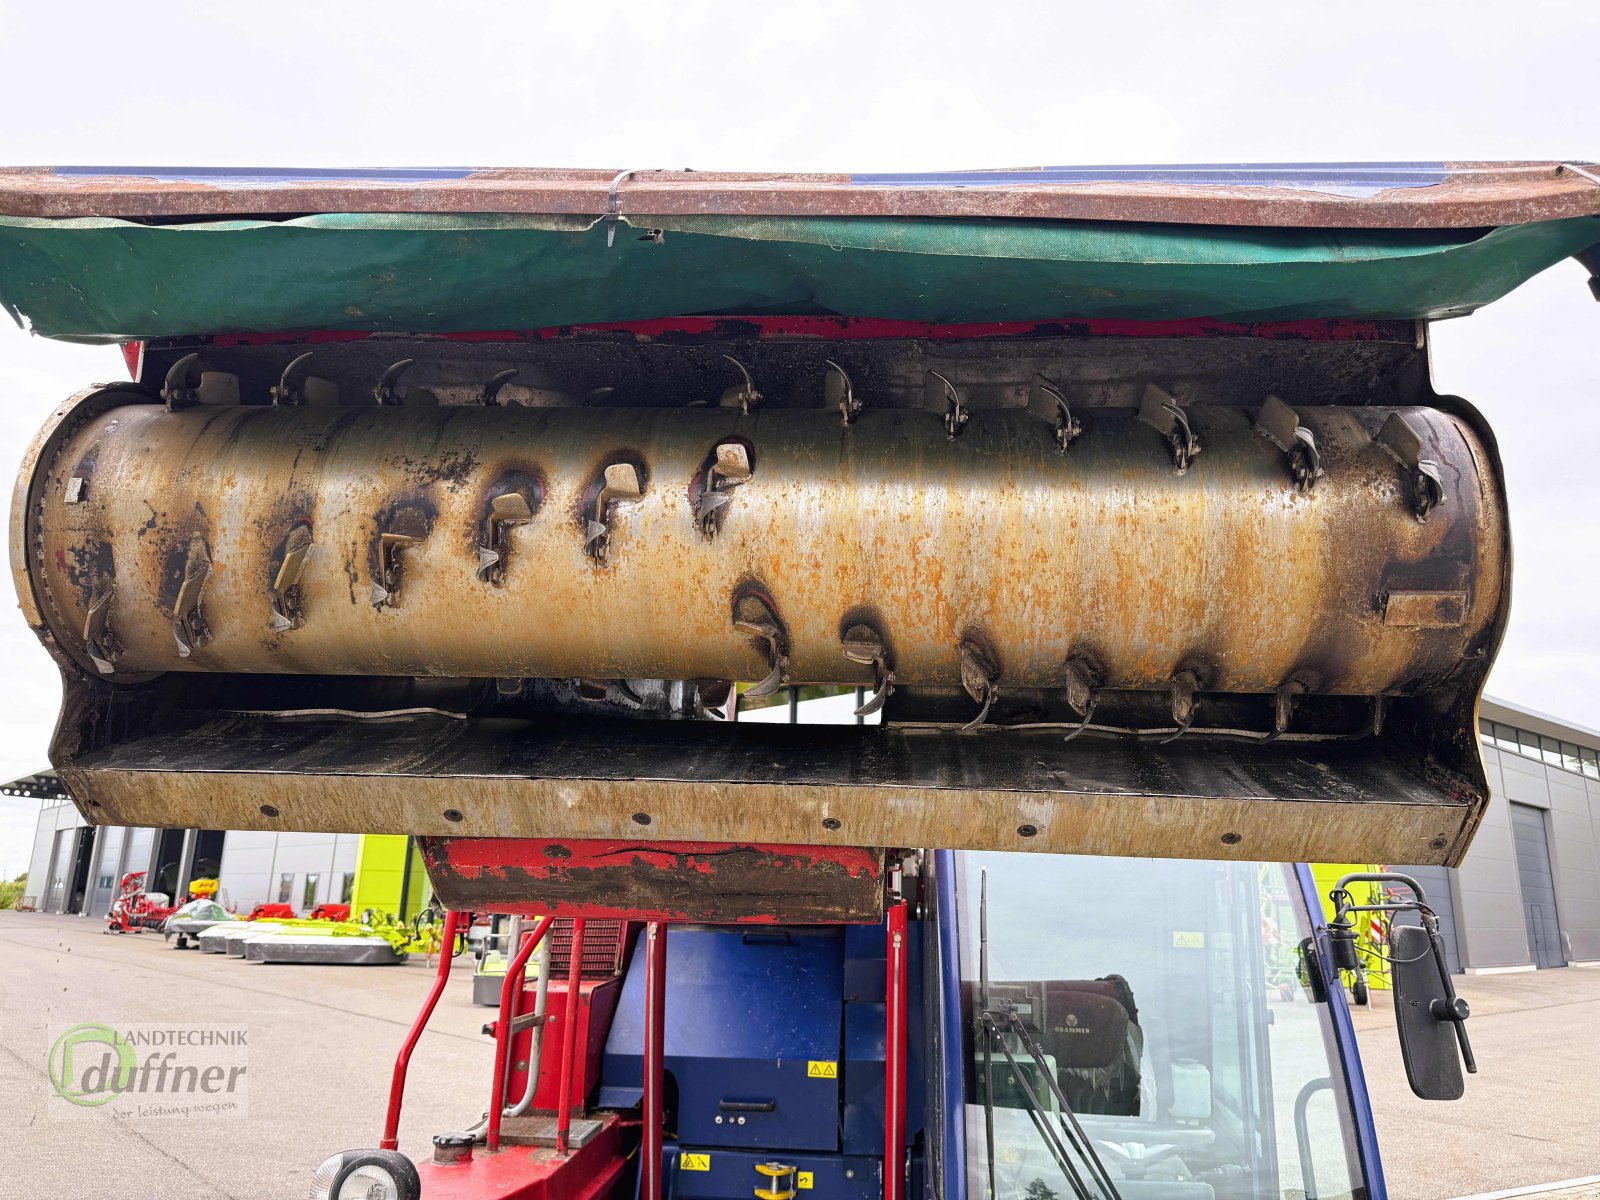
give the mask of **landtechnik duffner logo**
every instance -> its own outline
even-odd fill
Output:
[[[248,1041],[245,1029],[235,1026],[201,1026],[152,1023],[121,1025],[87,1023],[52,1029],[48,1063],[51,1115],[62,1117],[108,1116],[113,1119],[240,1117],[246,1114]]]

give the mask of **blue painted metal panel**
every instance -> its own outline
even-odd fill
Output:
[[[1384,1178],[1374,1118],[1352,1022],[1342,981],[1334,967],[1321,901],[1309,864],[1296,864],[1295,871],[1312,923],[1318,965],[1327,995],[1335,1039],[1346,1083],[1355,1129],[1357,1152],[1366,1181],[1370,1200],[1387,1200],[1388,1195]]]
[[[844,1072],[843,1152],[850,1154],[881,1156],[884,1148],[885,1056],[886,926],[855,926],[861,936],[846,935],[846,981],[854,976],[863,981],[875,973],[878,983],[874,1002],[847,1002],[844,1009]],[[908,926],[908,955],[906,1145],[912,1145],[925,1126],[926,1032],[923,1004],[923,951],[924,921],[909,921]]]
[[[678,1098],[677,1132],[685,1145],[829,1151],[838,1149],[842,1012],[843,939],[837,929],[751,932],[676,928],[668,930],[664,1062]],[[637,1103],[641,1091],[644,995],[641,940],[634,949],[602,1064],[600,1106],[625,1107]],[[833,1074],[812,1070],[811,1063],[828,1064]]]
[[[929,1116],[938,1121],[939,1160],[933,1167],[937,1173],[939,1200],[967,1200],[965,1101],[963,1096],[962,1025],[955,851],[939,850],[934,855],[936,938],[939,961],[938,1045],[940,1059],[930,1093],[936,1111]]]
[[[1009,170],[966,170],[934,172],[852,174],[851,181],[855,185],[915,187],[1007,187],[1045,184],[1152,183],[1197,186],[1248,186],[1336,192],[1363,196],[1393,188],[1417,188],[1437,185],[1450,177],[1446,166],[1438,162],[1401,163],[1329,163],[1059,166]]]
[[[809,1186],[797,1189],[797,1200],[878,1200],[883,1193],[880,1159],[858,1158],[837,1155],[779,1154],[694,1147],[683,1144],[664,1150],[663,1158],[669,1164],[664,1174],[672,1200],[750,1200],[754,1188],[771,1184],[754,1170],[756,1163],[776,1160],[810,1174]],[[684,1170],[684,1156],[695,1156],[689,1161],[706,1169]]]

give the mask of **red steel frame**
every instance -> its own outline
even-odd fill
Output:
[[[902,902],[893,905],[888,913],[886,968],[885,1133],[884,1200],[903,1200],[905,1105],[906,1101],[907,966],[906,961],[907,905]]]
[[[570,1153],[570,1127],[573,1102],[571,1095],[575,1073],[577,1022],[581,986],[582,964],[585,923],[584,919],[574,919],[572,925],[571,959],[569,969],[563,1031],[563,1041],[558,1092],[557,1137],[557,1152],[564,1157]]]
[[[502,987],[498,1018],[495,1030],[495,1054],[491,1092],[491,1102],[486,1133],[486,1148],[491,1151],[498,1150],[505,1102],[507,1072],[506,1067],[514,1031],[517,1003],[522,993],[524,975],[529,959],[554,923],[554,917],[544,917],[529,935],[524,938],[508,968]],[[530,1070],[537,1070],[536,1065],[530,1064]]]
[[[667,929],[664,923],[652,921],[645,929],[645,983],[646,999],[644,1033],[640,1200],[661,1200],[663,1192],[662,1163],[662,1140],[664,1121],[664,1022]]]
[[[380,1142],[380,1149],[395,1151],[398,1147],[398,1129],[406,1077],[411,1055],[435,1008],[447,982],[453,959],[457,931],[464,925],[470,928],[472,915],[451,910],[446,915],[439,954],[440,960],[435,980],[397,1058],[393,1074],[383,1137]]]

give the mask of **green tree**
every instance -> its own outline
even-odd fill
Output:
[[[1027,1185],[1024,1194],[1026,1200],[1057,1200],[1058,1193],[1047,1185],[1042,1178],[1037,1178]]]

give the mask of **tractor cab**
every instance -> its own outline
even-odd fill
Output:
[[[1008,1200],[1105,1195],[1107,1179],[1126,1200],[1238,1200],[1299,1194],[1324,1197],[1369,1196],[1378,1161],[1356,1120],[1368,1121],[1362,1078],[1341,989],[1327,986],[1314,951],[1308,899],[1299,870],[1283,864],[962,853],[954,856],[962,1043],[958,1137],[964,1140],[966,1195]]]

